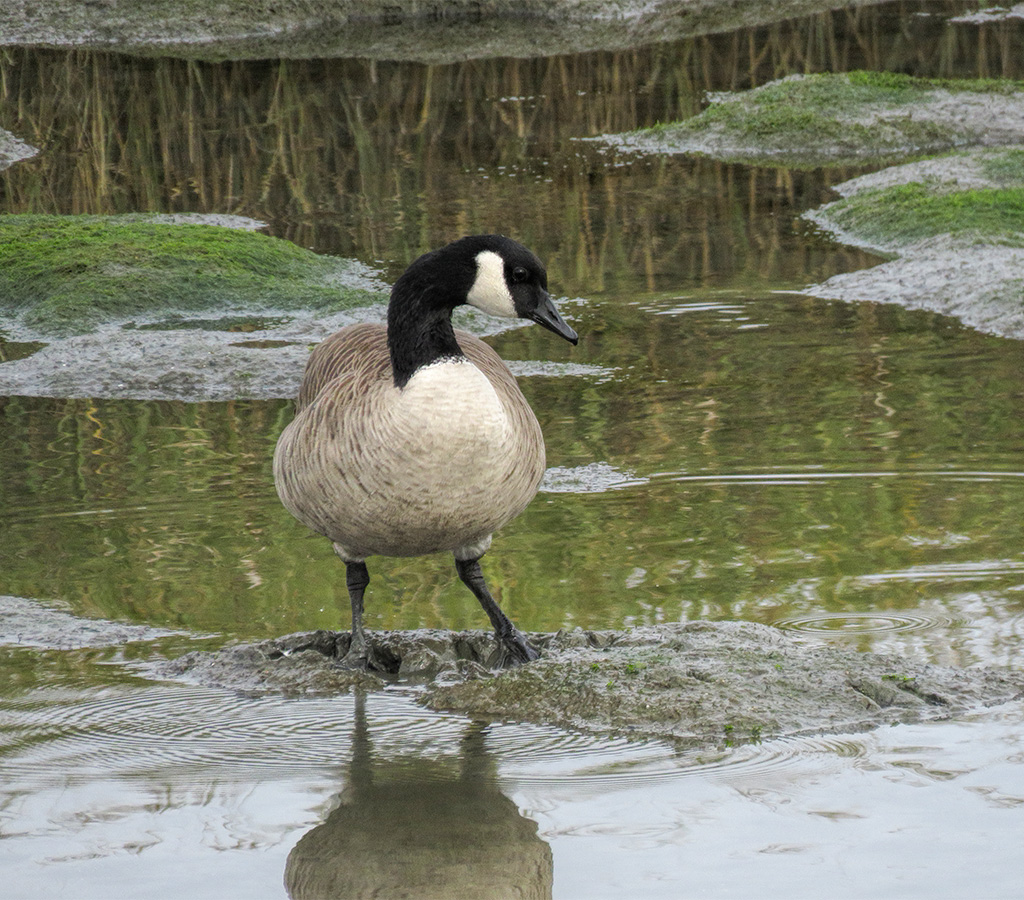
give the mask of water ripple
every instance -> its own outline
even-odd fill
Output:
[[[220,770],[244,770],[251,777],[253,769],[303,769],[347,762],[353,730],[353,697],[321,699],[253,698],[199,686],[175,686],[129,690],[114,687],[92,696],[76,695],[62,689],[39,690],[23,702],[9,701],[5,704],[11,730],[23,735],[15,755],[20,767],[38,772],[62,766],[74,777],[106,772],[168,770],[173,774],[177,767],[194,774],[196,767],[215,766]],[[399,713],[374,717],[371,730],[374,743],[385,750],[396,745],[418,753],[448,745],[461,720],[425,712],[406,700]]]
[[[777,628],[811,634],[832,636],[843,635],[886,634],[896,632],[918,631],[940,628],[960,627],[970,623],[966,620],[940,615],[873,613],[826,613],[787,618],[773,623]]]
[[[687,778],[739,780],[757,779],[805,767],[808,757],[816,757],[826,769],[837,770],[848,767],[851,761],[868,756],[868,746],[865,740],[848,736],[824,736],[784,738],[760,744],[748,744],[711,751],[678,751],[654,742],[638,744],[625,741],[612,741],[567,734],[558,746],[538,744],[536,756],[510,754],[505,746],[499,747],[503,772],[522,786],[571,786],[576,789],[595,789],[630,788]]]
[[[1024,575],[1024,559],[994,559],[913,566],[900,570],[861,575],[851,580],[856,584],[871,585],[892,582],[927,582],[936,581],[944,583],[981,580],[989,580],[995,577]]]
[[[165,685],[130,689],[114,686],[87,695],[67,687],[53,687],[5,701],[5,772],[25,782],[52,783],[56,772],[66,784],[106,775],[158,777],[171,785],[194,781],[199,771],[214,769],[218,778],[248,781],[277,773],[321,771],[351,762],[356,717],[353,696],[308,699],[254,698],[196,686]],[[865,753],[863,742],[847,737],[794,738],[707,751],[680,751],[662,743],[583,735],[551,727],[494,723],[484,728],[487,751],[498,763],[502,775],[521,785],[571,785],[581,789],[635,786],[684,777],[756,777],[786,769],[811,755],[833,760],[836,767]],[[460,716],[423,710],[408,692],[370,696],[366,701],[369,738],[375,758],[457,758],[473,724]]]
[[[742,473],[730,472],[708,473],[661,472],[651,476],[651,480],[659,480],[714,485],[807,485],[826,482],[861,479],[874,480],[902,478],[948,480],[973,482],[1007,480],[1024,478],[1024,472],[976,470],[916,470],[910,469],[903,471],[882,470],[872,471],[830,471],[814,467],[791,470],[777,470]]]

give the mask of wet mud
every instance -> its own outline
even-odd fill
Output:
[[[1024,338],[1024,234],[1013,226],[1021,220],[1024,179],[1019,148],[1003,149],[978,149],[893,166],[840,184],[836,189],[843,199],[805,213],[804,218],[843,242],[894,257],[873,267],[835,275],[823,283],[809,287],[805,293],[824,299],[892,303],[952,316],[978,331],[1019,340]],[[909,188],[919,192],[920,224],[909,232],[895,223],[895,200]],[[960,227],[973,208],[1002,206],[993,231],[980,227]],[[945,198],[954,220],[927,230],[927,214],[935,215]]]
[[[120,52],[211,59],[230,59],[354,57],[442,64],[469,59],[504,56],[531,57],[621,49],[784,19],[849,5],[829,0],[741,0],[729,4],[716,0],[555,0],[313,0],[234,0],[214,5],[172,0],[153,0],[147,4],[81,3],[76,0],[10,0],[0,10],[0,44],[39,44],[53,46],[115,47]]]
[[[215,637],[77,616],[62,606],[7,595],[0,599],[0,645],[60,651],[134,644],[141,648],[120,661],[145,679],[181,681],[250,695],[327,696],[354,691],[408,690],[430,709],[459,713],[474,720],[526,722],[605,736],[664,740],[684,748],[710,748],[794,736],[857,732],[892,724],[941,719],[1024,697],[1024,673],[992,667],[949,667],[911,661],[898,656],[861,651],[754,623],[700,621],[616,631],[567,630],[528,635],[542,659],[524,666],[501,669],[501,652],[492,632],[429,630],[370,632],[376,670],[365,671],[340,665],[350,643],[350,633],[322,630],[208,649]]]
[[[1024,696],[1024,674],[984,667],[962,669],[910,662],[900,657],[861,652],[795,636],[767,626],[750,623],[693,622],[623,631],[573,631],[529,635],[543,658],[523,667],[493,670],[498,650],[490,633],[433,631],[379,632],[371,636],[376,655],[385,671],[367,673],[343,668],[338,664],[348,647],[349,634],[322,631],[227,647],[213,652],[195,651],[155,667],[151,674],[251,693],[323,694],[354,689],[383,689],[394,684],[417,688],[420,701],[432,709],[457,712],[478,720],[522,721],[611,736],[662,739],[684,747],[714,747],[787,736],[860,731],[894,723],[942,718]]]

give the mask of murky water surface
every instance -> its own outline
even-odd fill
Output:
[[[802,286],[874,260],[817,236],[795,220],[852,171],[779,172],[690,159],[646,160],[609,155],[578,139],[680,116],[698,108],[703,90],[745,86],[795,71],[866,66],[927,74],[1024,76],[1020,25],[951,28],[944,20],[963,4],[900,4],[613,54],[431,67],[332,60],[210,65],[50,51],[5,51],[0,124],[45,151],[0,175],[4,212],[200,211],[250,214],[305,246],[358,258],[392,276],[420,252],[468,230],[509,230],[547,258],[551,283],[583,339],[575,350],[532,328],[492,339],[506,359],[524,361],[522,384],[546,432],[550,472],[537,501],[499,536],[484,564],[504,607],[524,629],[603,628],[698,619],[744,619],[945,664],[1019,666],[1024,635],[1024,347],[971,332],[942,317],[884,306],[825,303],[797,294]],[[0,851],[8,896],[358,896],[387,877],[412,896],[495,896],[502,879],[534,897],[822,896],[1019,897],[1019,837],[1024,826],[1024,719],[1018,705],[951,722],[691,753],[511,724],[483,727],[420,709],[409,692],[312,700],[254,698],[147,679],[145,661],[199,646],[345,624],[344,574],[326,542],[309,534],[279,507],[269,470],[273,444],[292,413],[287,401],[197,404],[0,397],[0,593],[144,629],[65,643],[46,617],[3,630],[0,657]],[[372,628],[482,627],[482,614],[445,559],[374,560],[366,620]],[[16,359],[39,347],[0,343],[0,360]],[[583,364],[546,375],[538,360]],[[440,873],[456,843],[466,855]]]

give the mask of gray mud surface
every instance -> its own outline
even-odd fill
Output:
[[[855,302],[895,303],[909,309],[920,309],[954,317],[980,332],[1024,341],[1024,249],[982,245],[967,247],[940,239],[916,247],[898,258],[867,269],[836,275],[821,284],[807,288],[804,293],[819,298]]]
[[[150,674],[252,693],[324,694],[356,688],[380,689],[396,682],[419,686],[420,700],[430,708],[461,713],[476,719],[523,721],[606,735],[662,739],[687,747],[710,747],[787,736],[860,731],[888,724],[938,718],[1024,696],[1024,674],[987,668],[960,669],[910,662],[902,658],[858,651],[802,638],[760,624],[695,622],[615,632],[577,631],[529,635],[543,658],[524,667],[495,671],[496,647],[490,633],[429,631],[372,633],[373,649],[386,672],[366,673],[343,669],[337,664],[350,642],[349,634],[322,631],[227,647],[213,652],[195,651],[156,667]]]
[[[0,129],[0,172],[19,161],[30,158],[38,153],[38,149],[30,145],[3,129]]]
[[[379,320],[383,315],[383,306],[331,316],[293,316],[265,326],[259,332],[235,333],[215,322],[208,328],[192,327],[185,321],[174,330],[105,328],[94,333],[59,339],[43,345],[33,353],[0,366],[0,394],[41,397],[205,401],[293,398],[296,394],[311,347],[342,326],[364,320]]]
[[[224,0],[214,4],[193,0],[148,0],[144,4],[111,0],[5,0],[0,6],[0,45],[86,46],[142,54],[161,54],[204,59],[228,59],[353,57],[443,64],[468,59],[504,56],[532,57],[628,48],[805,15],[852,4],[829,0],[647,0]]]
[[[870,268],[837,274],[820,284],[808,287],[804,292],[814,297],[851,302],[895,303],[910,309],[921,309],[954,317],[978,331],[1024,341],[1024,251],[1020,235],[1000,237],[938,235],[920,240],[908,240],[895,234],[888,238],[869,238],[838,226],[833,215],[839,203],[831,203],[805,213],[802,217],[835,236],[842,243],[859,246],[893,258]],[[986,170],[986,163],[999,158],[1002,150],[981,148],[890,167],[840,184],[835,189],[844,199],[899,185],[922,184],[934,195],[1005,187],[1006,183]]]
[[[29,647],[50,650],[67,650],[118,646],[135,642],[148,642],[174,635],[183,635],[183,632],[76,616],[61,604],[44,604],[28,598],[2,595],[0,599],[0,646]]]

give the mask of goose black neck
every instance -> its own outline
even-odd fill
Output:
[[[457,359],[464,356],[455,336],[451,320],[454,303],[440,299],[435,290],[413,290],[400,279],[393,289],[388,311],[388,345],[392,364],[394,383],[399,389],[404,388],[414,373],[422,367],[446,358]]]

